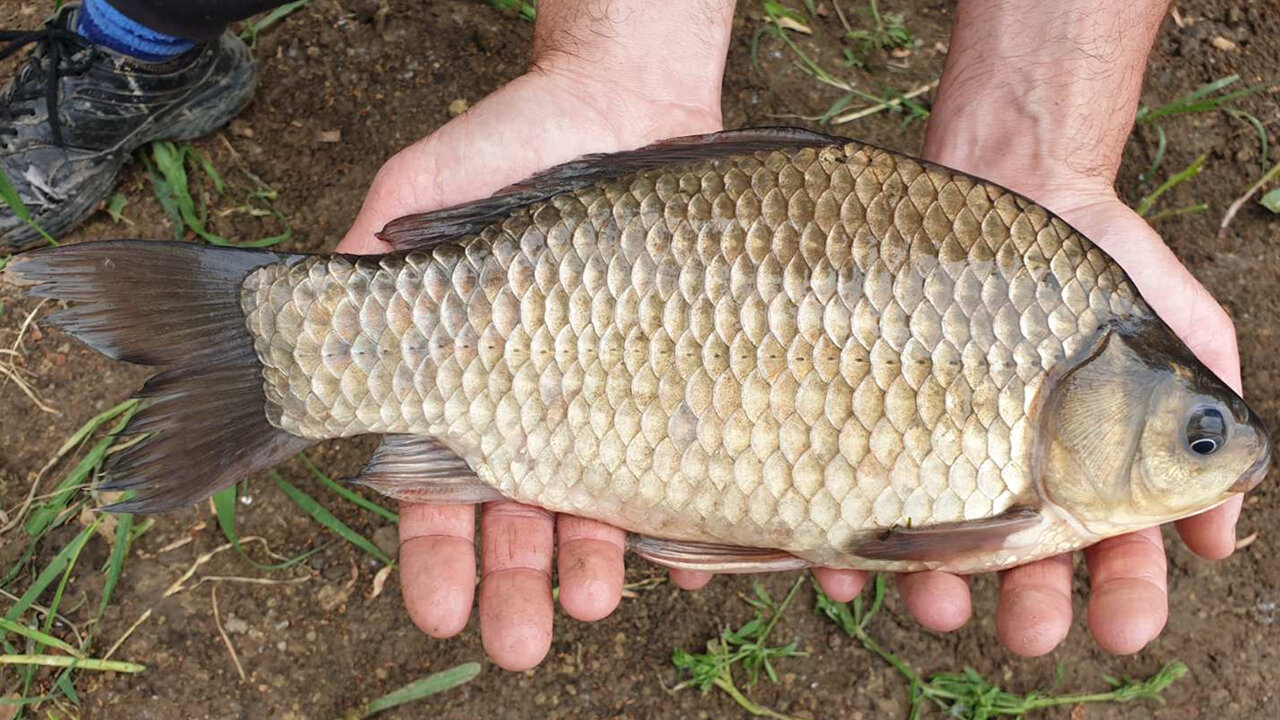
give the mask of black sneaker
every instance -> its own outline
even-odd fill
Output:
[[[166,61],[144,62],[93,44],[74,32],[79,7],[67,5],[39,31],[0,31],[0,41],[11,41],[0,52],[0,60],[33,43],[36,47],[0,98],[0,168],[23,200],[35,223],[57,238],[91,213],[112,191],[118,172],[135,149],[154,140],[186,141],[204,135],[229,121],[248,103],[256,83],[256,69],[245,44],[229,33]],[[42,242],[40,234],[6,206],[0,204],[0,252],[20,250]]]

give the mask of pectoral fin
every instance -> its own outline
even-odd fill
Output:
[[[810,562],[780,550],[691,541],[668,540],[644,536],[631,535],[628,542],[629,548],[638,555],[654,563],[674,568],[717,573],[747,573],[792,570],[808,567]]]
[[[1036,508],[1013,508],[998,516],[986,519],[942,524],[916,528],[896,527],[883,532],[874,537],[856,542],[849,551],[863,558],[890,561],[942,561],[976,552],[992,551],[1007,547],[1006,542],[1010,535],[1033,527],[1040,522],[1041,514]]]
[[[502,499],[502,494],[482,481],[463,459],[437,439],[431,437],[408,435],[390,435],[385,437],[368,464],[352,482],[364,485],[396,499],[414,502],[459,504],[478,503]]]

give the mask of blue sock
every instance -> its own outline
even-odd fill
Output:
[[[108,0],[84,0],[79,14],[76,32],[95,44],[105,46],[120,53],[144,61],[157,61],[176,56],[192,48],[194,42],[155,31],[129,18],[109,4]]]

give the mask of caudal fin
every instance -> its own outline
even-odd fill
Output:
[[[149,436],[111,459],[101,489],[137,491],[133,498],[108,508],[119,512],[159,512],[191,505],[248,475],[294,455],[312,443],[268,424],[261,368],[239,299],[242,282],[256,268],[275,263],[295,261],[297,257],[262,251],[203,246],[183,243],[126,240],[78,244],[29,252],[14,258],[4,272],[5,280],[25,287],[29,296],[69,301],[71,306],[52,315],[49,320],[103,354],[132,363],[164,367],[137,394],[145,403],[123,432]]]

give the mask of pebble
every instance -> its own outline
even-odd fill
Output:
[[[449,105],[448,110],[449,114],[455,117],[464,113],[468,110],[469,106],[467,100],[463,98],[453,100]]]
[[[224,625],[225,630],[230,634],[245,634],[249,629],[248,622],[233,615],[228,617]]]
[[[395,559],[398,553],[399,541],[398,528],[393,525],[388,525],[379,528],[375,531],[372,538],[375,545],[389,557]]]
[[[1232,51],[1236,50],[1238,46],[1233,42],[1221,36],[1216,36],[1211,40],[1211,44],[1216,48],[1223,51]]]

